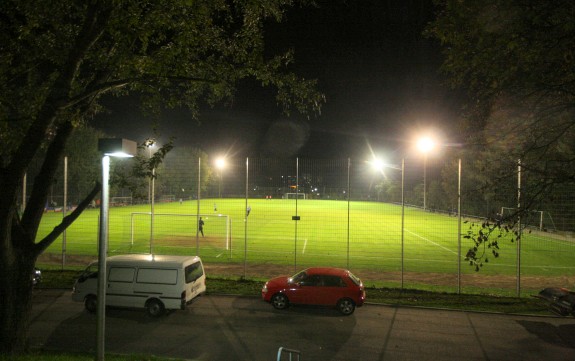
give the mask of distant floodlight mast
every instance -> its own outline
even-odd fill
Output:
[[[423,208],[425,212],[427,209],[427,202],[426,204],[427,193],[426,189],[427,187],[426,180],[427,158],[429,153],[435,148],[436,142],[431,137],[427,136],[422,136],[424,137],[419,138],[417,142],[417,147],[420,152],[424,155],[424,173],[423,196]]]
[[[110,157],[116,157],[123,158],[136,156],[137,150],[137,146],[136,142],[124,139],[109,138],[107,139],[99,139],[98,144],[98,150],[103,154],[102,161],[102,186],[100,207],[100,221],[99,236],[98,259],[98,279],[97,302],[97,361],[105,360],[105,348],[104,344],[105,334],[105,311],[107,275],[106,274],[106,261],[108,244],[109,196],[109,175]]]
[[[220,157],[216,159],[215,164],[215,165],[218,170],[219,179],[218,190],[218,198],[221,198],[221,191],[223,179],[223,171],[226,166],[226,160],[224,157]]]

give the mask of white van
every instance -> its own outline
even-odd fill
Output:
[[[205,274],[201,258],[192,256],[152,255],[120,255],[107,258],[106,306],[146,308],[150,316],[158,316],[163,314],[166,309],[183,309],[195,298],[205,293],[206,289]],[[97,307],[98,262],[91,263],[75,283],[72,295],[73,301],[84,302],[86,309],[90,312],[95,312]]]

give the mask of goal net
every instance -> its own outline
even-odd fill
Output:
[[[306,199],[306,194],[304,193],[285,193],[284,195],[284,199]]]
[[[216,215],[212,214],[184,214],[154,213],[152,222],[152,216],[150,212],[132,212],[130,226],[130,240],[132,248],[145,250],[150,248],[150,242],[153,242],[154,249],[163,248],[196,247],[196,237],[199,236],[199,245],[214,248],[229,250],[231,249],[231,218],[227,215],[220,214]],[[203,237],[197,226],[200,216],[204,222],[203,229],[204,234]]]
[[[110,206],[123,206],[132,205],[132,197],[130,196],[126,197],[111,197],[110,202]]]
[[[533,210],[521,215],[521,222],[523,226],[537,229],[541,231],[557,231],[555,224],[551,215],[548,211],[543,211]],[[503,207],[502,206],[500,216],[502,221],[506,221],[517,220],[517,208]]]
[[[159,202],[175,202],[175,195],[162,195],[159,200]]]

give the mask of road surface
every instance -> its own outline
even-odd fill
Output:
[[[194,360],[276,360],[279,347],[300,350],[302,360],[503,360],[575,360],[575,319],[569,318],[519,316],[374,305],[367,304],[348,317],[342,316],[334,310],[308,307],[292,307],[281,312],[257,298],[223,296],[203,296],[183,311],[176,311],[157,319],[149,318],[143,310],[107,309],[105,352],[146,354]],[[55,350],[94,352],[96,343],[96,316],[84,311],[83,304],[72,302],[69,291],[57,290],[36,290],[29,339],[31,348]]]

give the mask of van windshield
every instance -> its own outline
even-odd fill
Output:
[[[96,278],[97,278],[98,274],[98,263],[96,262],[92,263],[83,271],[83,272],[80,277],[81,279]]]
[[[187,266],[185,269],[185,279],[186,283],[190,283],[195,281],[199,278],[204,274],[203,268],[200,262],[197,262]]]

